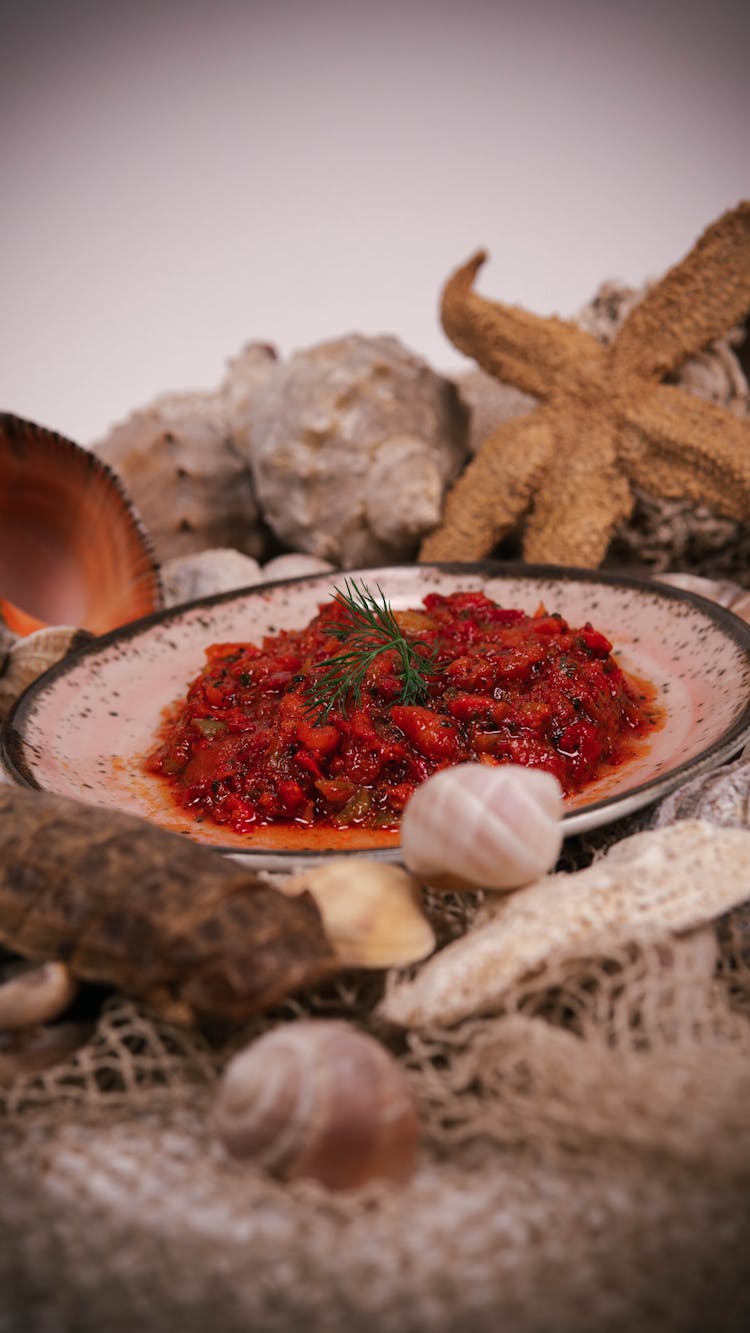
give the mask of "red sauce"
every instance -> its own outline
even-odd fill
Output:
[[[427,694],[419,704],[403,704],[398,655],[391,648],[374,658],[358,699],[323,716],[311,709],[307,692],[322,673],[322,662],[342,652],[341,640],[330,633],[349,613],[337,600],[325,604],[306,628],[265,637],[261,644],[226,643],[209,646],[206,666],[161,728],[159,745],[145,762],[148,771],[165,777],[179,806],[242,834],[270,825],[305,828],[394,830],[414,788],[436,770],[461,762],[514,763],[548,770],[558,778],[566,794],[572,794],[633,754],[634,742],[657,726],[653,689],[626,676],[613,657],[611,642],[589,624],[572,629],[562,617],[540,608],[533,616],[497,605],[480,592],[427,595],[420,610],[395,613],[403,634],[426,654],[435,652],[434,670],[427,678]]]

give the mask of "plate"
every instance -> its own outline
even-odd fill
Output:
[[[184,695],[187,686],[204,665],[204,648],[214,641],[259,641],[263,635],[303,627],[347,576],[381,588],[395,609],[419,606],[426,593],[481,590],[498,603],[532,613],[541,602],[576,625],[590,621],[613,641],[615,655],[625,670],[652,681],[665,711],[664,725],[628,761],[565,802],[565,835],[586,831],[630,813],[663,796],[684,781],[734,756],[750,734],[750,627],[722,607],[685,591],[625,576],[561,568],[484,562],[475,564],[430,564],[367,568],[281,581],[216,595],[150,616],[92,641],[39,678],[17,702],[0,739],[5,773],[17,783],[133,813],[270,870],[332,854],[362,853],[398,860],[397,835],[353,830],[324,832],[271,827],[243,837],[208,822],[199,823],[173,807],[165,783],[142,770],[142,760],[152,747],[163,709]]]

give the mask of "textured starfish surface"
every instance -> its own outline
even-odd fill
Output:
[[[730,519],[750,519],[750,423],[665,381],[688,358],[743,320],[750,308],[750,202],[743,202],[713,222],[682,261],[669,270],[625,319],[615,340],[607,347],[569,321],[542,317],[479,297],[472,284],[487,256],[482,250],[450,277],[443,291],[441,315],[445,331],[458,348],[474,358],[483,369],[540,400],[528,415],[504,422],[484,443],[447,495],[441,525],[423,541],[421,560],[473,560],[487,555],[501,538],[523,524],[523,556],[529,561],[596,567],[603,558],[616,525],[629,516],[633,506],[632,485],[667,498],[686,498]]]

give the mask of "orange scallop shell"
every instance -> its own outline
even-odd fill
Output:
[[[30,633],[44,623],[70,625],[100,634],[162,607],[162,594],[158,568],[148,536],[116,473],[94,454],[57,433],[6,413],[0,413],[0,611],[7,626],[18,634]]]

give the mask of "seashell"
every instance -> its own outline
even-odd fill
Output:
[[[24,637],[17,638],[6,653],[0,665],[0,719],[5,717],[15,701],[26,688],[45,671],[71,652],[89,640],[91,636],[87,632],[64,626],[46,626]]]
[[[14,1030],[38,1025],[55,1019],[69,1007],[78,992],[78,985],[65,963],[52,962],[31,966],[20,964],[16,967],[9,966],[3,969],[4,979],[0,974],[0,1030]]]
[[[554,866],[562,846],[562,787],[551,773],[515,765],[492,766],[468,763],[437,771],[415,790],[402,815],[400,836],[404,861],[412,873],[428,881],[431,887],[442,889],[468,888],[513,889],[536,879]]]
[[[265,581],[283,580],[332,571],[334,567],[330,562],[311,555],[295,552],[290,552],[275,557],[264,564],[262,570],[262,576]]]
[[[19,1079],[40,1074],[68,1059],[90,1039],[94,1029],[91,1023],[70,1022],[26,1029],[13,1033],[0,1033],[0,1087],[7,1088]]]
[[[263,554],[266,543],[249,463],[245,455],[244,423],[253,394],[273,370],[276,354],[268,345],[250,344],[230,365],[226,380],[218,389],[203,393],[163,394],[116,425],[92,447],[113,466],[122,478],[145,520],[161,562],[206,549],[231,548],[256,558]]]
[[[380,1177],[403,1182],[414,1172],[420,1130],[414,1103],[404,1072],[389,1051],[373,1038],[344,1021],[312,1020],[293,1023],[271,1030],[232,1059],[223,1074],[212,1114],[213,1126],[226,1149],[234,1156],[252,1159],[271,1174],[284,1180],[310,1176],[333,1189],[353,1188]]]
[[[285,893],[294,894],[310,891],[319,909],[326,934],[341,965],[349,967],[382,968],[407,965],[425,958],[435,948],[435,937],[429,922],[422,909],[418,882],[400,867],[357,857],[351,859],[337,858],[291,877],[279,886]]]
[[[750,623],[750,590],[729,580],[716,580],[681,572],[658,573],[654,577],[660,582],[707,598],[730,610],[739,617]]]
[[[461,398],[469,410],[468,445],[471,455],[476,454],[483,443],[503,422],[516,418],[533,409],[537,404],[537,400],[514,386],[501,381],[482,369],[475,367],[457,374],[455,381]]]
[[[438,522],[444,491],[460,469],[466,455],[466,410],[453,383],[437,374],[395,337],[351,335],[305,349],[278,363],[254,397],[248,414],[245,444],[265,521],[284,545],[342,566],[374,564],[415,555],[420,537]]]
[[[172,558],[161,567],[166,606],[174,606],[203,597],[256,584],[262,577],[260,565],[254,558],[230,548],[217,548]]]
[[[509,991],[527,976],[540,977],[544,969],[577,957],[602,957],[626,943],[649,943],[702,926],[750,898],[750,831],[689,820],[656,830],[639,833],[612,845],[602,858],[579,873],[550,875],[506,898],[497,901],[474,928],[427,961],[413,980],[390,980],[378,1011],[379,1017],[404,1026],[446,1025],[498,1008]]]
[[[671,824],[680,819],[693,818],[705,820],[717,825],[750,828],[750,754],[747,749],[732,763],[702,774],[679,787],[657,806],[651,821],[651,827],[659,827]]]
[[[157,567],[142,523],[115,474],[93,454],[60,435],[8,414],[0,414],[0,590],[6,623],[18,633],[27,634],[43,624],[72,625],[100,634],[160,607],[162,599]]]

